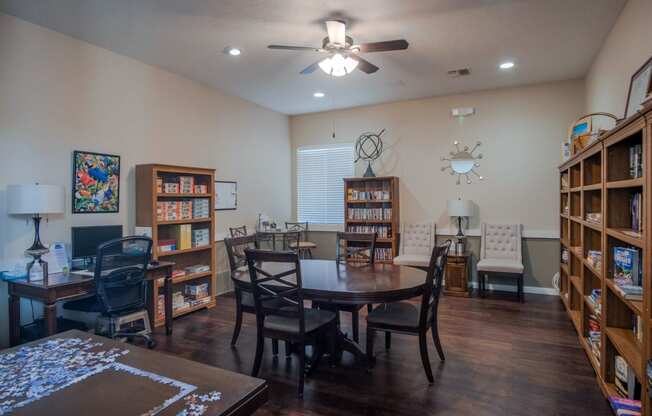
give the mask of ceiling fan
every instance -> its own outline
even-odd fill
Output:
[[[319,67],[326,73],[333,76],[345,76],[357,68],[363,72],[371,74],[379,70],[377,66],[359,56],[358,53],[382,52],[407,49],[409,45],[405,39],[358,44],[354,44],[353,39],[346,35],[346,26],[343,21],[335,20],[325,21],[328,35],[323,39],[322,47],[312,47],[277,45],[268,45],[269,49],[328,53],[329,56],[314,63],[302,70],[301,74],[311,74]]]

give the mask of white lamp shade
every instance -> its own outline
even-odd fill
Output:
[[[26,185],[9,185],[7,188],[7,210],[9,214],[55,214],[64,212],[64,190],[63,186],[34,184]]]
[[[473,217],[473,205],[471,200],[465,200],[457,199],[455,200],[448,200],[447,207],[448,215],[452,217]]]

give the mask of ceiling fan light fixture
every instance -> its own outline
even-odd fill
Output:
[[[355,60],[348,56],[346,57],[339,53],[335,53],[334,55],[319,62],[319,66],[326,74],[338,77],[346,75],[354,71],[358,64],[358,61]]]

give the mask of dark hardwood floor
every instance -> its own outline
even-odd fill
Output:
[[[282,344],[278,358],[274,358],[268,340],[260,376],[270,382],[270,399],[266,406],[258,411],[257,415],[556,415],[610,415],[609,406],[600,391],[592,369],[558,297],[537,295],[527,295],[524,305],[496,294],[488,299],[443,297],[440,306],[440,331],[446,362],[440,364],[434,345],[429,339],[429,351],[436,383],[429,385],[421,365],[416,337],[394,335],[391,350],[385,351],[383,337],[378,335],[375,350],[378,362],[371,373],[355,366],[351,356],[345,353],[342,366],[330,368],[324,360],[314,375],[306,379],[304,400],[296,399],[296,356],[286,361]],[[198,312],[175,320],[173,336],[166,337],[161,329],[157,331],[158,350],[246,374],[250,373],[255,347],[255,318],[247,313],[236,349],[229,347],[234,318],[234,298],[230,295],[218,297],[216,308]],[[365,316],[361,315],[360,339],[365,340]],[[350,332],[350,313],[342,315],[344,327]]]

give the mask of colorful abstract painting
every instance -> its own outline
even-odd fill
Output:
[[[75,151],[73,157],[73,184],[72,201],[73,213],[117,213],[119,209],[120,160],[120,156],[87,152]]]

